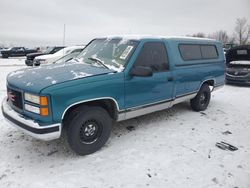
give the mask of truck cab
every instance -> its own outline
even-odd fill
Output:
[[[90,154],[98,150],[105,144],[109,137],[113,122],[125,120],[168,108],[178,103],[189,100],[194,111],[204,111],[208,106],[212,91],[223,86],[225,82],[225,60],[222,44],[214,40],[208,39],[177,37],[127,36],[116,36],[114,37],[98,38],[91,41],[77,57],[66,63],[61,63],[30,69],[20,70],[10,73],[7,78],[7,96],[2,105],[2,111],[7,120],[32,136],[44,140],[56,139],[61,136],[62,129],[66,129],[69,144],[74,151],[81,155]]]
[[[9,49],[3,50],[1,51],[2,57],[2,58],[15,57],[26,56],[27,54],[37,52],[37,50],[33,49],[28,49],[24,47],[14,47]]]

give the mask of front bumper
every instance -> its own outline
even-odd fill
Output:
[[[7,98],[5,98],[2,103],[2,112],[7,121],[11,124],[17,127],[29,135],[38,139],[47,141],[59,138],[61,134],[61,124],[53,124],[45,126],[40,126],[39,123],[38,123],[33,120],[23,116],[12,109],[7,101]]]
[[[227,74],[226,75],[226,83],[231,84],[247,85],[250,85],[250,77],[242,76],[235,76]]]

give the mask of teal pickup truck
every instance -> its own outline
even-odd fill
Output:
[[[20,128],[25,132],[39,139],[50,140],[59,138],[65,129],[70,147],[78,154],[83,155],[92,153],[100,149],[109,138],[113,122],[120,121],[168,108],[178,103],[189,100],[194,111],[202,111],[206,109],[210,101],[211,91],[225,85],[225,61],[222,44],[214,40],[182,37],[157,37],[135,36],[97,38],[91,41],[77,57],[66,63],[61,63],[20,70],[10,73],[7,77],[7,97],[3,100],[2,107],[3,114],[8,121]]]

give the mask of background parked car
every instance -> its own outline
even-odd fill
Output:
[[[44,64],[48,64],[52,63],[56,61],[64,56],[65,56],[71,53],[75,50],[80,49],[82,50],[84,47],[85,46],[70,46],[72,47],[68,47],[64,48],[53,54],[43,55],[36,57],[35,57],[34,61],[34,65],[38,66],[39,65]]]
[[[75,58],[83,51],[84,47],[82,48],[76,49],[71,52],[70,54],[66,55],[54,62],[52,63],[60,63],[67,62]]]
[[[226,80],[227,83],[235,84],[239,84],[250,85],[250,45],[242,45],[244,46],[240,46],[232,48],[226,53],[226,62],[227,67]]]
[[[53,54],[66,47],[61,46],[57,46],[55,47],[51,47],[47,48],[44,52],[40,52],[32,53],[26,55],[26,59],[25,62],[27,66],[33,66],[33,62],[35,57],[48,54]]]
[[[28,49],[24,47],[14,47],[9,49],[3,50],[1,52],[3,58],[14,57],[26,56],[27,54],[37,52],[37,50],[33,49]]]

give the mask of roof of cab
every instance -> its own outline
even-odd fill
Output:
[[[146,35],[116,35],[112,36],[108,36],[102,37],[99,38],[104,38],[113,39],[120,38],[126,40],[136,40],[153,39],[165,39],[176,40],[180,41],[178,40],[193,41],[208,41],[212,42],[210,41],[216,42],[216,40],[215,39],[205,38],[191,37],[175,36],[162,36]]]

